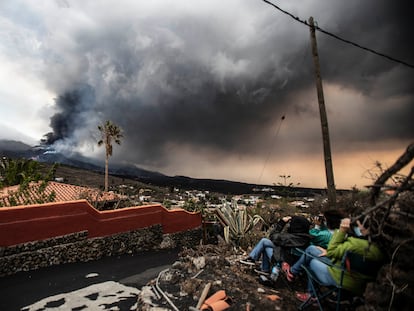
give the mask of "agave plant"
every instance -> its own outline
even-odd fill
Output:
[[[235,201],[229,202],[224,200],[222,206],[218,207],[216,210],[217,215],[220,222],[224,228],[224,238],[227,243],[234,242],[236,246],[239,246],[241,241],[245,238],[246,234],[260,221],[264,221],[260,215],[254,215],[252,216],[248,214],[246,207],[238,207],[237,202]]]

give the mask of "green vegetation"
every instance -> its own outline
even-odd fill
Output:
[[[41,174],[39,162],[33,160],[23,159],[11,159],[3,157],[0,163],[0,188],[19,185],[18,190],[8,192],[8,199],[0,199],[0,206],[14,206],[24,204],[33,204],[50,202],[54,201],[56,195],[54,192],[47,194],[45,192],[48,180],[53,179],[57,168],[57,164],[54,164],[46,174]],[[31,182],[37,182],[34,184]]]
[[[0,187],[13,186],[13,185],[26,184],[32,181],[37,181],[41,178],[41,174],[38,171],[38,162],[32,160],[20,159],[15,160],[3,157],[0,163]]]
[[[244,244],[247,233],[253,229],[257,223],[264,220],[261,216],[257,215],[249,215],[246,207],[239,207],[235,201],[230,202],[224,200],[222,206],[217,208],[216,212],[219,220],[222,224],[224,228],[224,237],[227,243],[234,243],[236,247],[240,247]]]
[[[41,173],[41,168],[38,162],[33,160],[27,159],[12,159],[3,157],[0,162],[0,188],[17,185],[25,186],[29,184],[30,182],[43,180],[48,181],[54,178],[55,173],[58,166],[57,164],[52,165],[45,175]]]

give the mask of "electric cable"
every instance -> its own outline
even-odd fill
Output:
[[[367,47],[361,45],[352,41],[343,38],[330,32],[323,29],[316,25],[314,25],[315,30],[317,30],[325,34],[343,42],[364,50],[387,59],[393,61],[411,68],[414,68],[414,65],[398,59],[389,55],[383,53]],[[311,27],[307,21],[303,20],[289,12],[283,9],[271,2],[267,0],[261,0],[268,4],[272,6],[278,10],[294,19],[294,20],[307,26],[307,27]]]
[[[257,182],[259,185],[264,172],[264,170],[270,157],[272,151],[274,147],[276,139],[280,130],[281,126],[282,123],[285,118],[285,116],[284,114],[281,118],[281,120],[278,125],[275,132],[274,138],[272,142],[271,148],[270,148],[261,172],[261,173]]]
[[[261,179],[263,175],[265,168],[270,157],[272,151],[273,151],[276,139],[279,133],[282,122],[285,118],[285,114],[283,114],[281,118],[281,121],[275,132],[274,139],[273,137],[273,142],[270,149],[269,150],[268,154],[261,172],[259,176],[257,184],[260,184]],[[307,50],[307,48],[304,48],[303,51],[303,56],[301,56],[301,62],[299,67],[302,68],[308,55]]]

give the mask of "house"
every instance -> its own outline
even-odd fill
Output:
[[[7,187],[0,189],[0,206],[5,206],[28,205],[49,202],[58,202],[73,201],[81,199],[85,199],[91,203],[115,201],[124,198],[121,195],[110,192],[104,192],[98,189],[79,186],[50,181],[44,185],[43,182],[34,182],[30,183],[27,189],[22,190],[19,185]]]

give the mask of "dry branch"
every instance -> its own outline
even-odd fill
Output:
[[[382,174],[374,183],[375,187],[371,187],[371,204],[374,205],[379,194],[382,186],[384,185],[386,181],[399,171],[408,164],[409,164],[414,157],[414,143],[411,143],[406,150],[395,163]]]

